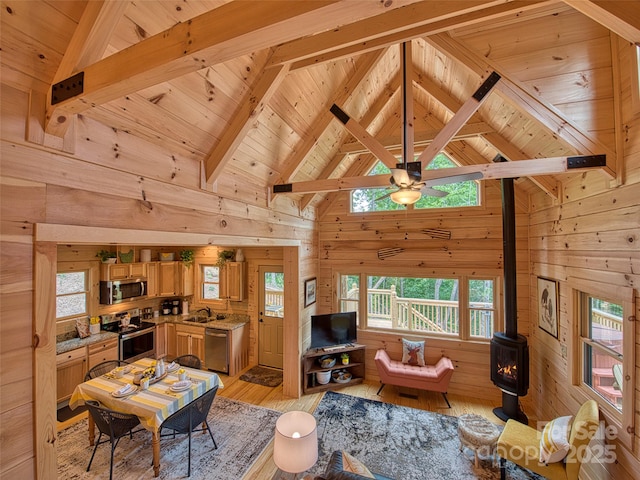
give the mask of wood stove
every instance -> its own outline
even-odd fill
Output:
[[[494,409],[494,414],[503,420],[514,419],[527,425],[528,419],[520,408],[518,398],[527,394],[529,383],[529,352],[526,338],[517,333],[516,251],[515,226],[515,204],[513,179],[502,179],[501,182],[502,188],[504,277],[505,315],[505,332],[495,332],[490,344],[490,358],[491,380],[496,386],[502,390],[502,406]],[[505,161],[499,154],[494,161]]]

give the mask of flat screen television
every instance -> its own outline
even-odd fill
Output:
[[[311,318],[311,348],[319,348],[354,343],[357,341],[357,334],[356,311],[348,312],[332,313],[320,315],[313,315]]]

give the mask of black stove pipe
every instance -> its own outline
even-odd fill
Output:
[[[503,255],[504,269],[505,321],[505,335],[510,338],[517,339],[517,322],[516,257],[515,203],[514,188],[514,182],[512,178],[501,179],[503,217]]]

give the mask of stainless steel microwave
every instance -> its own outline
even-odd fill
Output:
[[[100,303],[108,305],[120,303],[139,299],[147,297],[147,279],[131,279],[129,280],[107,281],[100,281]]]

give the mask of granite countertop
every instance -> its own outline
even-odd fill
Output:
[[[78,337],[73,338],[62,341],[56,343],[56,354],[65,353],[80,348],[84,348],[85,346],[100,342],[114,338],[118,339],[118,333],[102,331],[97,334],[93,334],[88,337],[82,339]]]
[[[157,324],[170,323],[194,326],[205,328],[214,328],[222,330],[233,330],[249,323],[250,319],[248,315],[234,314],[224,314],[226,318],[221,320],[215,320],[216,314],[217,313],[213,312],[209,322],[205,323],[191,322],[185,320],[192,317],[196,314],[191,312],[189,315],[166,315],[145,320],[145,321]]]

